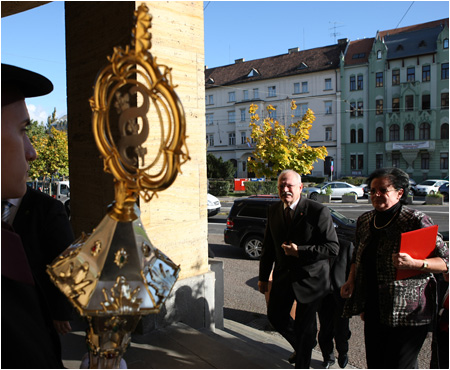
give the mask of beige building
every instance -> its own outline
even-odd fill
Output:
[[[315,147],[325,145],[328,151],[328,158],[315,164],[312,175],[317,176],[329,175],[330,158],[336,158],[340,142],[340,103],[340,82],[339,69],[340,55],[345,51],[347,40],[343,39],[334,45],[301,51],[297,48],[289,49],[287,54],[249,61],[242,59],[236,60],[234,64],[213,68],[205,68],[206,104],[206,139],[209,153],[233,163],[236,168],[235,177],[253,177],[247,170],[247,158],[250,157],[253,149],[247,139],[251,135],[249,109],[251,104],[259,105],[258,114],[263,118],[267,115],[266,106],[271,105],[277,109],[271,116],[281,123],[288,125],[293,121],[292,114],[294,114],[294,121],[300,119],[309,107],[317,117],[310,132],[309,145]],[[293,113],[290,108],[293,99],[298,107]]]

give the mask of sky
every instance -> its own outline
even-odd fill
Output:
[[[237,59],[243,58],[247,61],[287,53],[290,48],[298,47],[302,50],[334,44],[340,37],[352,40],[375,37],[377,30],[387,30],[449,17],[449,1],[237,1],[204,1],[205,63],[209,68],[231,64]],[[59,0],[1,20],[1,62],[19,66],[43,74],[51,80],[55,87],[54,91],[45,97],[31,98],[26,101],[32,119],[45,122],[56,107],[57,118],[67,114],[65,74],[65,52],[64,3]]]

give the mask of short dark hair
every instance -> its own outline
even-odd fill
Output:
[[[383,168],[377,169],[370,174],[366,181],[370,189],[372,180],[377,178],[381,178],[385,177],[389,179],[392,185],[397,190],[403,189],[403,194],[400,200],[403,204],[406,204],[406,200],[408,195],[410,186],[409,181],[409,175],[404,171],[398,168]]]

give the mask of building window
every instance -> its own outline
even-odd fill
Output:
[[[359,101],[358,104],[357,115],[361,117],[363,116],[364,112],[363,106],[363,102],[361,101]]]
[[[246,121],[246,109],[240,109],[240,120],[242,121]]]
[[[229,92],[228,95],[228,102],[235,102],[236,100],[235,96],[235,92]]]
[[[447,123],[445,123],[441,125],[440,132],[440,139],[449,139],[449,124]]]
[[[449,63],[442,63],[441,66],[441,78],[442,80],[447,79],[449,79]]]
[[[376,87],[383,87],[383,72],[379,72],[377,73],[376,74]]]
[[[400,153],[392,153],[392,167],[398,167],[396,168],[400,167]]]
[[[383,99],[377,99],[376,102],[376,115],[380,115],[383,114]]]
[[[392,85],[399,85],[400,83],[400,70],[397,69],[392,71]]]
[[[248,90],[244,90],[243,93],[243,100],[249,100],[249,94]]]
[[[414,82],[415,80],[415,67],[408,67],[407,70],[407,82]]]
[[[308,104],[306,103],[302,104],[300,104],[300,110],[301,116],[305,115],[307,112],[308,108]]]
[[[440,169],[443,170],[448,170],[449,168],[448,153],[441,153],[440,156]]]
[[[325,101],[325,114],[327,115],[332,114],[332,101]]]
[[[333,140],[332,135],[332,127],[326,127],[325,130],[325,141],[331,141]]]
[[[376,154],[376,169],[383,168],[383,154]]]
[[[229,141],[228,143],[231,147],[231,145],[235,145],[236,143],[236,139],[234,131],[233,133],[229,133],[228,136]]]
[[[414,140],[415,130],[414,125],[410,123],[408,124],[406,124],[404,128],[404,140]]]
[[[355,129],[351,129],[350,134],[350,143],[356,143],[356,131]]]
[[[275,97],[276,95],[276,86],[269,86],[268,89],[268,96],[271,97]]]
[[[327,78],[326,80],[325,78],[325,90],[332,90],[332,83],[331,78]]]
[[[449,93],[441,93],[441,109],[449,109]]]
[[[381,142],[385,141],[383,139],[383,129],[382,127],[378,127],[376,130],[376,142]]]
[[[214,136],[212,133],[211,135],[207,135],[206,138],[207,143],[210,147],[214,146]]]
[[[414,96],[412,95],[409,95],[405,96],[405,109],[406,111],[410,111],[414,110]]]
[[[214,103],[213,95],[208,95],[207,98],[207,104],[209,105],[213,105]]]
[[[258,88],[254,88],[253,91],[253,99],[259,99],[259,90]]]
[[[356,115],[356,104],[355,102],[351,102],[350,105],[350,117],[355,117]]]
[[[241,132],[241,144],[245,144],[247,143],[247,139],[246,132]]]
[[[443,47],[444,49],[448,49],[449,47],[449,41],[447,38],[443,40]]]
[[[307,93],[308,91],[308,82],[302,82],[302,93]]]
[[[356,170],[356,155],[350,155],[350,164],[351,170]]]
[[[206,114],[206,125],[208,126],[213,125],[213,120],[214,114]]]
[[[235,111],[229,111],[228,114],[228,123],[235,123]]]
[[[357,90],[363,90],[363,75],[358,75],[357,78]]]
[[[377,53],[377,59],[381,59],[382,58],[382,54],[381,50],[378,50]]]
[[[400,110],[400,98],[393,98],[392,101],[392,112],[399,112]]]
[[[268,117],[275,120],[277,117],[277,109],[276,111],[277,107],[275,106],[274,105],[275,110],[272,110],[268,112]]]
[[[430,110],[430,95],[426,94],[427,95],[422,95],[422,110]]]
[[[352,91],[356,90],[356,80],[355,76],[350,76],[350,91]]]
[[[429,153],[421,153],[421,169],[424,170],[428,170],[429,168],[430,157]]]
[[[363,169],[364,165],[364,155],[360,154],[362,155],[358,155],[358,169]]]
[[[294,94],[299,94],[300,92],[300,83],[294,83]]]
[[[358,143],[363,143],[363,129],[359,128],[361,129],[358,129]]]
[[[301,109],[299,105],[297,105],[296,109],[294,111],[294,117],[301,117]]]
[[[430,65],[424,65],[426,66],[422,66],[422,81],[425,82],[430,81],[431,77],[431,74]]]
[[[419,129],[419,140],[429,140],[430,138],[430,127],[429,123],[425,123],[427,122],[420,124]]]
[[[396,124],[394,124],[390,126],[389,131],[389,140],[392,141],[399,141],[400,139],[399,131],[400,133],[399,126]]]

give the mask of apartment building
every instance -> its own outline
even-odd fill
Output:
[[[209,153],[233,163],[236,169],[236,177],[253,177],[247,170],[247,160],[252,154],[251,142],[246,139],[251,137],[249,109],[251,104],[259,105],[258,113],[262,119],[267,115],[266,108],[269,104],[276,108],[272,115],[279,123],[288,125],[294,120],[300,119],[309,107],[317,118],[311,130],[308,145],[313,147],[325,145],[329,151],[326,160],[317,162],[311,174],[319,176],[329,174],[331,160],[337,156],[337,150],[339,146],[340,128],[340,82],[339,70],[340,56],[345,50],[348,39],[341,39],[334,45],[301,51],[297,48],[289,49],[286,54],[249,61],[238,59],[234,64],[213,68],[205,68],[206,111],[206,137]],[[297,106],[292,119],[291,105],[293,99]]]
[[[378,167],[389,166],[399,167],[406,170],[417,182],[427,178],[443,178],[448,176],[448,154],[449,148],[448,119],[448,19],[431,22],[398,31],[385,31],[378,34],[372,50],[370,66],[372,77],[373,95],[370,101],[371,119],[375,124],[370,131],[368,156],[372,159],[368,164],[369,171]],[[380,100],[386,103],[386,109],[375,108]],[[384,81],[379,81],[381,75]]]

